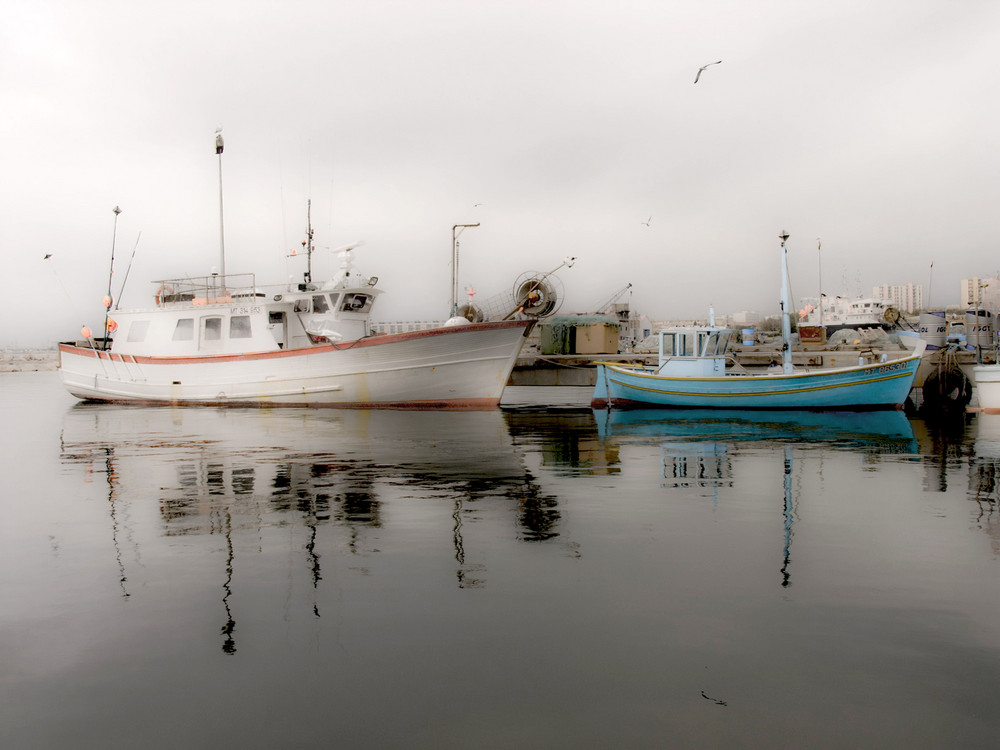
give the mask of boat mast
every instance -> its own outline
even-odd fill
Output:
[[[304,275],[304,280],[306,284],[311,283],[312,278],[311,269],[311,257],[313,250],[313,230],[311,226],[311,199],[307,199],[307,239],[303,242],[306,246],[307,262],[307,269]]]
[[[819,296],[818,302],[819,306],[819,325],[823,327],[823,304],[822,281],[821,254],[821,239],[817,238],[818,270],[818,280],[819,286],[818,290]]]
[[[113,233],[113,237],[111,253],[111,260],[109,272],[109,281],[107,294],[104,299],[104,303],[106,309],[104,327],[104,348],[108,349],[109,325],[109,312],[112,301],[111,297],[116,239],[118,217],[122,210],[116,205],[113,211],[115,215]]]
[[[216,138],[215,143],[219,166],[219,199],[220,221],[220,275],[222,280],[223,288],[225,288],[225,278],[226,272],[225,261],[224,238],[223,201],[222,157],[224,147],[222,133],[222,128],[216,130]]]
[[[458,307],[457,303],[458,295],[458,276],[457,272],[458,262],[458,244],[457,239],[461,232],[455,230],[463,230],[466,228],[479,227],[480,223],[472,224],[459,224],[453,225],[452,232],[452,287],[451,300],[450,317],[456,317]]]
[[[790,287],[788,273],[786,242],[789,236],[783,229],[780,239],[782,283],[781,294],[781,312],[783,364],[783,373],[788,374],[792,373],[791,331],[789,310],[790,304]]]

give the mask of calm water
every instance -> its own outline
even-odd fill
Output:
[[[1000,735],[1000,489],[1000,417],[974,416],[938,428],[896,413],[836,415],[557,412],[428,413],[102,407],[78,404],[61,390],[55,372],[0,375],[3,488],[0,520],[0,746],[5,748],[544,747],[995,747]],[[521,392],[510,398],[530,404],[535,394]]]

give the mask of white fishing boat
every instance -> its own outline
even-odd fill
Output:
[[[112,309],[110,278],[103,335],[94,337],[85,325],[80,340],[59,343],[60,374],[65,387],[77,398],[93,401],[156,404],[477,409],[497,407],[518,355],[538,316],[555,305],[544,277],[522,286],[523,294],[502,318],[474,323],[455,314],[440,328],[384,335],[374,331],[370,315],[380,293],[377,277],[360,274],[353,266],[352,253],[360,242],[342,249],[339,273],[325,283],[312,282],[312,232],[310,219],[304,256],[307,265],[302,282],[262,287],[253,274],[225,275],[225,243],[220,242],[221,274],[158,281],[149,306],[126,310]],[[220,159],[220,225],[222,220],[221,179],[222,137],[217,133],[216,152]]]
[[[259,286],[252,274],[158,281],[155,297],[150,307],[113,311],[108,323],[113,336],[59,344],[60,373],[67,390],[80,399],[114,402],[233,405],[294,405],[352,407],[440,408],[491,408],[498,404],[521,347],[535,322],[530,317],[474,324],[456,317],[440,328],[409,333],[373,335],[369,316],[380,292],[375,286],[377,278],[360,275],[351,268],[351,249],[346,248],[340,274],[325,284],[306,282],[272,287]]]
[[[851,298],[839,296],[831,297],[823,294],[821,299],[813,298],[803,299],[803,306],[798,313],[800,326],[823,326],[829,334],[840,330],[870,328],[893,329],[901,318],[899,311],[887,300],[879,298]]]
[[[782,326],[783,339],[782,364],[767,372],[750,372],[738,364],[727,350],[736,331],[717,326],[667,328],[659,332],[659,363],[654,367],[598,362],[598,374],[592,401],[593,408],[642,407],[768,409],[833,409],[837,410],[899,408],[905,403],[913,384],[925,344],[919,339],[897,359],[889,359],[889,355],[861,354],[857,365],[833,368],[794,368],[792,363],[787,262],[785,244],[787,234],[781,236]]]

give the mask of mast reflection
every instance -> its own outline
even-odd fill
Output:
[[[594,414],[601,439],[622,448],[632,444],[660,443],[663,482],[667,488],[709,490],[714,505],[718,504],[718,489],[735,487],[732,458],[739,450],[769,445],[783,449],[783,488],[782,511],[783,539],[780,573],[780,586],[791,587],[791,551],[797,512],[794,484],[794,449],[799,448],[827,447],[834,450],[861,450],[864,460],[871,462],[883,455],[910,454],[916,452],[918,446],[909,420],[899,411],[859,412],[734,411],[720,410],[598,410]]]
[[[120,550],[117,508],[123,501],[139,502],[153,491],[162,536],[220,535],[227,560],[222,587],[224,652],[236,653],[236,617],[232,606],[240,538],[256,537],[259,552],[268,528],[283,527],[305,530],[298,543],[312,589],[311,616],[320,618],[320,589],[324,580],[324,556],[334,555],[321,530],[327,526],[348,532],[340,537],[343,551],[351,555],[378,553],[377,533],[385,526],[385,495],[426,498],[422,503],[407,506],[424,514],[435,497],[452,497],[452,540],[458,583],[462,589],[482,585],[485,566],[469,559],[465,524],[476,521],[475,508],[484,501],[509,500],[518,541],[543,542],[559,537],[560,510],[557,496],[545,493],[521,461],[501,412],[440,413],[434,412],[332,412],[293,409],[269,410],[109,406],[83,403],[72,406],[64,419],[62,460],[75,464],[104,452],[112,513],[112,532],[125,595],[125,560]]]
[[[107,488],[108,513],[111,520],[111,532],[112,544],[119,575],[118,581],[123,597],[128,598],[130,594],[126,586],[128,579],[120,538],[122,522],[119,518],[119,507],[122,503],[118,492],[119,477],[116,469],[115,448],[113,444],[98,441],[85,445],[67,444],[65,437],[61,435],[61,461],[70,464],[82,464],[84,468],[85,482],[91,482],[95,473],[104,475]]]

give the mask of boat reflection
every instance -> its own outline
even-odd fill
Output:
[[[901,411],[889,410],[858,412],[699,410],[670,411],[651,409],[647,410],[595,411],[599,433],[603,439],[664,438],[695,442],[722,441],[727,443],[768,442],[819,445],[849,449],[863,448],[886,453],[916,453],[917,446],[910,420]]]
[[[517,445],[523,445],[539,453],[542,465],[561,475],[610,475],[620,473],[620,461],[617,447],[604,441],[598,431],[593,413],[589,410],[585,412],[546,413],[523,411],[505,411],[504,416],[511,436]]]
[[[455,577],[461,589],[483,584],[486,559],[468,551],[465,536],[482,512],[512,514],[517,541],[545,541],[559,536],[558,498],[543,491],[515,448],[503,416],[498,411],[426,412],[373,410],[331,412],[302,409],[229,409],[120,406],[80,403],[66,411],[62,433],[61,460],[66,466],[81,467],[84,482],[106,481],[115,554],[119,564],[122,594],[129,596],[126,560],[140,558],[138,548],[124,550],[122,542],[143,537],[122,526],[152,523],[159,538],[217,536],[224,540],[225,564],[222,587],[224,652],[235,653],[236,618],[231,607],[234,570],[241,540],[252,539],[257,548],[273,529],[286,529],[294,538],[313,588],[312,614],[320,617],[317,590],[323,578],[323,555],[376,555],[387,531],[386,500],[393,500],[400,535],[412,528],[404,520],[450,525]]]
[[[974,518],[975,522],[990,538],[991,547],[994,555],[1000,555],[1000,414],[979,413],[977,416],[974,454],[969,461],[969,497],[978,505],[978,512]]]
[[[769,447],[774,450],[781,449],[783,469],[781,512],[783,531],[779,584],[784,588],[791,586],[791,553],[798,503],[794,479],[796,449],[827,449],[859,452],[869,461],[878,456],[916,453],[918,445],[910,422],[900,411],[842,412],[766,411],[713,410],[664,411],[660,410],[599,410],[594,413],[601,440],[620,446],[660,443],[663,485],[672,488],[698,489],[710,495],[714,506],[718,504],[720,488],[734,487],[733,456],[737,448]]]
[[[655,440],[661,441],[664,481],[673,486],[721,487],[733,485],[729,450],[737,444],[762,443],[792,444],[799,447],[822,446],[848,450],[863,449],[866,454],[903,454],[916,452],[917,444],[909,419],[900,411],[842,412],[708,410],[664,411],[655,410],[600,410],[595,412],[599,434],[603,440],[618,443]]]

